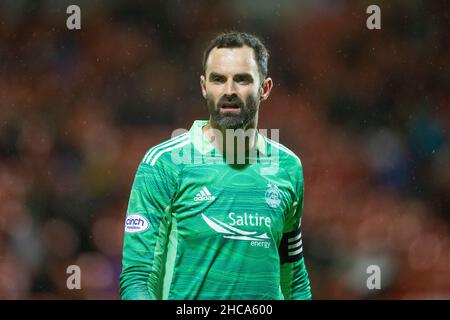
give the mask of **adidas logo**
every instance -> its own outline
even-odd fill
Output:
[[[201,191],[194,197],[194,201],[211,201],[215,199],[215,198],[209,191],[206,187],[203,187]]]

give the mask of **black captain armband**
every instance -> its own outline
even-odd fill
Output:
[[[280,263],[290,262],[294,262],[300,260],[303,256],[302,235],[299,227],[297,230],[292,232],[284,233],[281,241],[279,247]]]

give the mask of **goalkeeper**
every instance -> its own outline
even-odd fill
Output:
[[[209,111],[209,120],[195,120],[189,131],[157,145],[148,150],[138,167],[130,195],[125,225],[122,268],[120,279],[120,299],[217,299],[224,300],[247,299],[311,299],[310,281],[303,257],[301,222],[304,199],[304,181],[300,159],[291,151],[277,142],[266,137],[257,130],[258,115],[260,102],[268,98],[274,83],[268,75],[268,51],[258,38],[246,33],[230,32],[217,36],[205,50],[203,61],[203,74],[200,78],[201,90]]]

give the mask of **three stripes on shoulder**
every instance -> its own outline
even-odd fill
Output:
[[[142,162],[154,166],[159,157],[165,153],[184,146],[190,143],[190,139],[189,132],[180,135],[158,145],[152,148],[148,151],[144,157]]]

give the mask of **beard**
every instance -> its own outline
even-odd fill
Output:
[[[215,105],[213,97],[206,93],[207,106],[212,119],[217,123],[224,129],[243,129],[247,127],[250,122],[254,120],[259,106],[259,96],[255,97],[252,95],[248,96],[245,103],[236,95],[232,95],[229,99],[224,95]],[[239,112],[225,112],[221,111],[221,107],[224,103],[231,104],[238,106],[240,110]]]

